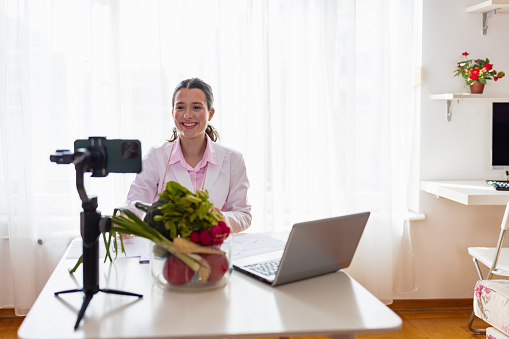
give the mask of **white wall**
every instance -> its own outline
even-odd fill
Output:
[[[446,122],[445,101],[429,99],[431,93],[468,92],[461,78],[453,77],[456,63],[461,60],[462,52],[469,51],[472,58],[489,58],[494,64],[495,70],[509,72],[509,13],[498,13],[489,19],[487,35],[482,35],[482,13],[466,13],[466,8],[485,0],[423,0],[423,52],[424,82],[422,86],[421,115],[420,176],[422,180],[491,179],[505,179],[505,172],[490,170],[491,101],[465,101],[453,104],[452,121]],[[420,192],[420,212],[426,214],[426,220],[411,223],[411,233],[415,257],[418,292],[395,296],[399,299],[472,298],[474,285],[477,277],[473,263],[467,252],[468,246],[493,246],[496,242],[504,210],[504,206],[468,206]],[[496,82],[490,81],[484,90],[486,94],[509,94],[509,76]]]

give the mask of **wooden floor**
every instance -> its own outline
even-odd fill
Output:
[[[397,332],[383,334],[357,335],[356,339],[410,339],[433,338],[485,338],[485,335],[476,335],[469,331],[467,327],[467,323],[472,310],[471,305],[471,300],[437,301],[431,301],[412,302],[396,302],[390,306],[403,320],[403,329]],[[0,309],[0,339],[17,339],[17,331],[24,317],[16,317],[12,309]],[[479,328],[486,328],[487,324],[477,318],[474,322],[474,327]],[[297,339],[326,339],[326,337],[294,337]]]
[[[403,329],[398,332],[384,334],[362,335],[357,335],[356,339],[396,339],[413,338],[417,339],[426,338],[486,338],[486,335],[476,335],[468,330],[467,323],[472,310],[458,309],[453,309],[447,310],[423,310],[395,311],[403,319]],[[477,319],[472,326],[475,328],[486,328],[487,324]]]
[[[454,299],[450,300],[395,300],[390,307],[403,319],[403,327],[401,331],[384,334],[362,335],[356,335],[356,339],[397,339],[410,338],[414,339],[437,338],[486,338],[486,335],[477,335],[470,331],[467,326],[468,320],[472,312],[472,299]],[[489,325],[476,317],[473,324],[473,328],[485,328]]]
[[[0,309],[0,339],[17,339],[17,331],[22,322],[24,317],[15,316],[13,309]]]

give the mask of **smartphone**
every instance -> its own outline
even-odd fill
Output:
[[[106,176],[110,173],[140,173],[142,168],[141,145],[140,140],[113,139],[109,140],[104,137],[89,137],[89,139],[83,139],[75,140],[74,145],[74,153],[87,151],[93,154],[94,162],[88,166],[88,171],[92,172],[92,177],[102,177]]]

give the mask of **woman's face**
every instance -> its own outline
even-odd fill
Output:
[[[214,114],[214,108],[210,112],[207,107],[207,103],[205,94],[202,90],[194,88],[192,89],[182,88],[177,93],[175,97],[175,103],[172,112],[175,125],[179,132],[181,138],[193,139],[198,138],[203,138],[208,123],[212,118]]]

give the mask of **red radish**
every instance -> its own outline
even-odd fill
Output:
[[[214,225],[210,230],[210,231],[212,238],[212,243],[213,245],[217,245],[222,244],[225,238],[225,236],[220,226]]]
[[[208,246],[212,245],[213,239],[211,234],[209,230],[201,230],[199,236],[200,234],[200,241],[203,246]]]
[[[224,220],[220,220],[218,223],[218,226],[222,229],[223,233],[224,235],[225,233],[225,238],[229,235],[230,231],[230,229],[229,227]]]
[[[199,243],[200,241],[200,236],[198,231],[192,231],[190,235],[190,240],[195,243]]]
[[[223,231],[220,226],[214,225],[216,226],[212,226],[210,230],[212,237],[215,238],[221,236],[223,233]]]

